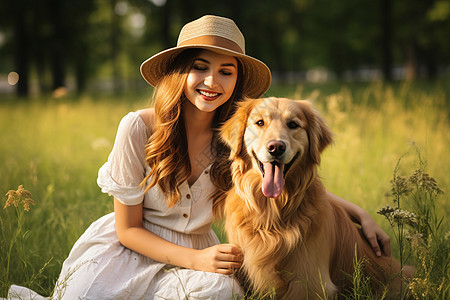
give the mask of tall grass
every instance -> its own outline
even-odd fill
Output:
[[[450,102],[450,92],[437,85],[431,91],[425,92],[406,83],[396,88],[376,83],[355,91],[345,87],[339,91],[316,100],[316,105],[323,113],[336,136],[335,144],[324,153],[320,173],[328,189],[332,192],[359,205],[370,212],[376,212],[385,199],[385,193],[390,190],[390,182],[394,168],[400,156],[411,149],[412,144],[421,150],[422,156],[428,158],[427,171],[435,177],[444,189],[450,186],[450,158],[449,154],[450,138],[449,130]],[[443,196],[436,204],[447,216],[450,212],[450,206]],[[413,155],[404,158],[402,164],[407,168],[412,168],[418,165]],[[381,216],[373,215],[381,225],[385,221]]]
[[[5,193],[22,185],[32,193],[35,205],[21,216],[21,225],[26,236],[23,246],[25,251],[18,253],[15,246],[10,262],[9,274],[5,273],[8,247],[14,236],[17,224],[17,214],[12,208],[0,209],[1,238],[0,243],[0,297],[5,295],[10,283],[29,285],[29,278],[40,272],[40,276],[34,280],[31,287],[41,294],[49,295],[61,268],[62,263],[76,240],[92,221],[113,210],[112,201],[107,195],[102,194],[96,183],[97,171],[107,158],[112,146],[119,121],[126,112],[146,106],[146,100],[133,102],[105,99],[96,100],[84,98],[77,101],[71,99],[0,103],[0,187],[2,203],[1,208],[6,200]],[[41,268],[48,263],[42,273]]]
[[[19,212],[11,207],[0,210],[0,297],[5,296],[10,284],[24,284],[44,295],[50,295],[63,262],[75,241],[91,222],[113,209],[111,198],[101,193],[96,184],[97,171],[107,158],[111,149],[118,123],[127,112],[147,106],[148,101],[143,96],[131,102],[125,97],[113,100],[104,97],[54,100],[10,101],[0,102],[0,197],[21,185],[33,194],[34,206],[28,211]],[[442,84],[428,84],[421,88],[408,84],[390,86],[377,83],[368,85],[272,87],[270,96],[286,96],[297,99],[310,98],[327,119],[329,125],[336,134],[336,144],[324,153],[320,173],[328,189],[332,192],[359,205],[368,211],[387,232],[391,234],[389,222],[375,212],[387,202],[385,193],[390,190],[390,181],[399,157],[414,144],[427,159],[427,169],[446,191],[450,185],[450,175],[449,92]],[[449,197],[445,194],[436,200],[436,210],[447,216],[450,211]],[[405,157],[402,162],[405,168],[414,167],[416,162],[413,158]],[[17,230],[19,216],[22,235],[9,251]],[[393,237],[393,254],[398,257],[400,250]],[[1,198],[3,207],[7,196]],[[8,258],[10,267],[7,273]]]
[[[422,159],[420,151],[418,151],[418,168],[411,172],[409,176],[400,176],[400,165],[402,157],[394,170],[394,175],[391,181],[391,190],[388,194],[392,206],[386,205],[377,212],[388,220],[393,230],[393,235],[399,247],[400,266],[405,266],[409,256],[416,269],[415,278],[406,286],[401,287],[405,292],[409,291],[415,299],[448,299],[450,295],[450,245],[448,240],[450,229],[444,215],[436,207],[436,200],[445,193],[435,179],[426,172],[426,162]]]

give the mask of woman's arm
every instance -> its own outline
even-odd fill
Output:
[[[363,232],[366,238],[369,242],[374,251],[377,256],[381,256],[382,253],[387,256],[391,256],[390,243],[390,238],[381,228],[375,221],[370,214],[360,207],[355,204],[345,200],[327,191],[328,196],[333,200],[341,205],[348,214],[350,215],[354,222],[360,224]]]
[[[143,226],[142,216],[143,210],[142,204],[130,206],[123,204],[115,198],[114,203],[115,218],[117,235],[119,240],[122,245],[130,249],[154,260],[168,264],[191,269],[218,273],[226,275],[232,274],[234,269],[240,268],[242,257],[240,248],[234,245],[228,244],[220,244],[201,250],[192,249],[174,244],[145,229]]]

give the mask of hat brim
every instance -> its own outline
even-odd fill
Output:
[[[140,67],[140,70],[143,77],[150,85],[155,86],[166,73],[168,67],[180,53],[187,49],[196,48],[209,50],[217,53],[236,57],[240,61],[243,68],[243,93],[247,96],[253,98],[259,98],[269,89],[271,82],[271,76],[270,69],[262,62],[250,56],[227,49],[215,46],[199,45],[180,46],[164,50],[156,54],[143,62]]]

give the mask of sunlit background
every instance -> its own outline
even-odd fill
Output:
[[[275,82],[290,83],[309,82],[435,79],[449,75],[450,53],[450,0],[425,1],[355,0],[330,1],[326,0],[230,0],[226,1],[194,0],[33,0],[11,1],[3,0],[0,5],[0,95],[15,93],[23,97],[50,92],[65,86],[69,93],[81,93],[86,91],[99,90],[122,92],[146,87],[138,71],[139,64],[148,57],[163,49],[175,46],[177,35],[182,25],[205,14],[215,14],[233,18],[246,36],[247,53],[266,62],[272,70]]]
[[[392,238],[393,255],[399,258],[399,245],[388,221],[376,212],[386,204],[398,206],[387,193],[392,190],[391,181],[395,176],[409,176],[418,168],[430,174],[446,193],[427,203],[432,209],[423,215],[440,226],[428,246],[414,249],[422,254],[415,264],[422,272],[416,283],[419,299],[447,300],[450,296],[450,259],[448,245],[450,234],[447,218],[450,214],[450,30],[450,0],[225,0],[0,0],[0,297],[6,297],[10,284],[24,285],[46,296],[51,295],[62,264],[76,240],[93,221],[114,210],[112,198],[102,193],[96,183],[97,173],[111,151],[120,119],[129,112],[148,107],[152,89],[140,76],[139,67],[144,60],[162,50],[174,46],[182,25],[206,14],[232,17],[245,35],[247,53],[265,62],[272,69],[273,83],[266,95],[311,100],[324,116],[335,135],[335,144],[323,153],[320,174],[328,190],[364,208]],[[7,192],[17,190],[20,185],[31,192],[34,203],[27,212],[21,205],[5,207]],[[218,222],[214,228],[223,242],[227,240]],[[404,200],[401,209],[412,209]]]

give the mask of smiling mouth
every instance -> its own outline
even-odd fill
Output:
[[[276,198],[280,196],[284,187],[285,181],[285,176],[299,155],[298,152],[288,164],[284,164],[279,161],[275,160],[267,163],[263,163],[257,158],[256,153],[252,150],[252,154],[257,163],[263,178],[261,187],[263,194],[267,197],[272,198]]]
[[[298,152],[289,163],[285,164],[284,165],[283,172],[283,176],[285,176],[295,161],[298,157],[300,153]],[[265,173],[264,169],[264,165],[257,157],[255,152],[253,151],[252,150],[252,154],[257,163],[263,177],[264,177]],[[268,162],[273,165],[282,166],[283,166],[283,163],[275,160],[271,162]]]
[[[221,95],[221,93],[211,92],[198,89],[197,91],[203,96],[207,98],[216,98]]]

